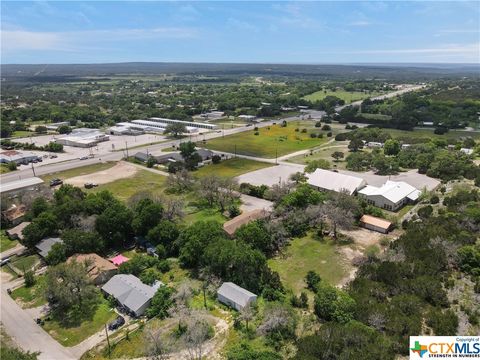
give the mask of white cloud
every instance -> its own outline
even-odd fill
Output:
[[[87,48],[98,47],[115,42],[120,42],[126,40],[144,40],[167,39],[186,39],[198,37],[198,30],[193,28],[159,27],[158,28],[140,29],[89,30],[64,32],[38,32],[14,29],[1,31],[2,51],[9,52],[35,50],[79,51]]]

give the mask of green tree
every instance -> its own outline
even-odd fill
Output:
[[[61,237],[65,245],[67,254],[82,253],[102,253],[105,249],[105,241],[100,237],[98,233],[94,232],[88,232],[77,229],[67,229],[62,232]]]
[[[401,147],[399,141],[391,139],[388,139],[384,144],[384,154],[387,155],[392,155],[397,156],[400,151]]]
[[[161,221],[164,212],[163,206],[159,203],[147,198],[144,198],[137,203],[134,208],[133,213],[132,227],[134,231],[137,235],[144,236]]]
[[[347,323],[353,319],[356,305],[355,300],[351,298],[348,294],[331,286],[326,284],[323,284],[318,287],[316,296],[315,297],[314,307],[315,313],[320,319],[327,321],[333,321],[341,323]]]
[[[53,316],[59,319],[62,323],[71,324],[78,324],[82,319],[87,318],[93,314],[98,303],[99,293],[97,289],[91,282],[87,274],[87,270],[83,264],[74,262],[70,263],[62,263],[56,266],[48,268],[46,276],[45,296],[49,303]]]
[[[134,234],[131,226],[133,215],[131,211],[123,204],[117,203],[110,207],[109,207],[101,214],[96,218],[95,228],[105,242],[106,246],[111,246],[123,244]]]
[[[53,266],[61,263],[66,261],[67,256],[66,252],[66,248],[64,244],[60,243],[55,243],[52,247],[45,258],[46,263],[51,266]]]
[[[146,315],[150,318],[157,317],[161,319],[168,317],[168,310],[173,306],[174,302],[172,298],[174,290],[166,286],[161,286],[157,291],[153,297],[151,303],[149,307],[146,311]]]
[[[349,149],[354,152],[356,152],[361,149],[362,149],[364,145],[363,146],[363,141],[357,138],[353,138],[350,142],[348,146],[348,150]]]
[[[40,134],[44,134],[47,133],[47,129],[46,126],[40,125],[35,128],[35,132]]]
[[[185,124],[181,123],[173,123],[167,125],[164,131],[165,134],[172,134],[173,137],[177,138],[184,133],[188,132],[187,131]]]
[[[57,130],[59,134],[69,134],[72,130],[70,126],[66,125],[59,126]]]
[[[312,160],[307,162],[307,166],[305,168],[305,172],[308,173],[312,173],[317,169],[325,169],[327,170],[331,168],[331,165],[329,161],[324,159],[315,159],[317,160]]]
[[[257,220],[241,226],[235,233],[235,237],[239,240],[243,241],[248,244],[266,254],[272,253],[273,249],[273,245],[271,236],[267,230],[263,221]]]
[[[10,162],[9,162],[7,166],[8,168],[8,170],[13,171],[17,170],[17,166],[16,162],[12,161]]]
[[[152,168],[156,163],[156,161],[154,157],[153,156],[149,156],[147,160],[146,165],[148,168]]]
[[[155,227],[148,231],[146,239],[155,245],[160,244],[164,246],[168,254],[174,255],[175,249],[174,243],[177,239],[180,233],[177,225],[169,220],[161,220]]]
[[[344,153],[340,151],[336,151],[331,154],[333,155],[331,155],[335,162],[338,162],[339,160],[344,158]]]
[[[321,279],[320,275],[316,272],[312,270],[308,271],[306,276],[305,277],[305,281],[307,285],[307,288],[315,292],[316,292],[321,280]]]
[[[25,287],[27,287],[28,288],[33,286],[36,282],[35,276],[33,271],[31,270],[29,270],[24,273],[24,277]]]
[[[196,146],[194,142],[189,141],[187,142],[182,142],[179,146],[180,153],[183,158],[186,159],[187,159],[194,154],[196,150]]]

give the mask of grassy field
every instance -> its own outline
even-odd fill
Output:
[[[68,347],[76,345],[102,329],[104,325],[113,320],[118,315],[110,307],[108,303],[101,295],[101,301],[95,312],[92,319],[86,320],[76,327],[64,327],[62,324],[55,320],[46,321],[43,327],[49,334],[61,344]]]
[[[15,300],[21,303],[23,308],[34,308],[46,304],[46,301],[43,294],[45,287],[45,278],[44,274],[36,277],[36,281],[35,285],[29,288],[23,286],[14,290],[10,296]]]
[[[220,177],[235,177],[245,173],[257,170],[264,168],[273,166],[273,164],[255,161],[247,159],[237,158],[233,158],[223,161],[218,164],[212,164],[204,166],[194,172],[194,176],[201,178],[210,175],[216,175]]]
[[[348,146],[348,142],[339,142],[335,141],[323,148],[315,149],[312,155],[308,154],[298,155],[290,158],[286,161],[301,164],[306,164],[313,160],[323,159],[330,162],[332,168],[345,169],[346,163],[345,159],[349,154]],[[336,163],[331,155],[337,151],[344,153],[344,158]]]
[[[34,254],[34,255],[24,256],[20,256],[20,257],[16,256],[12,257],[10,261],[11,265],[12,265],[18,269],[23,272],[24,270],[27,271],[31,269],[40,262],[40,259],[38,255]]]
[[[296,151],[308,149],[319,145],[328,141],[328,137],[318,138],[311,138],[309,133],[321,133],[319,129],[312,128],[313,122],[292,122],[286,127],[282,127],[278,124],[258,129],[259,135],[254,135],[255,131],[253,130],[214,139],[208,141],[204,147],[215,150],[235,153],[246,155],[273,158],[277,155],[279,156],[288,154]],[[297,126],[300,130],[306,128],[308,133],[302,133],[301,131],[295,132]]]
[[[0,252],[2,252],[10,249],[14,247],[18,244],[18,241],[16,240],[10,240],[6,234],[5,235],[5,231],[1,231],[0,234]]]
[[[41,177],[44,181],[48,182],[55,178],[67,179],[68,178],[89,174],[100,171],[106,170],[116,165],[116,162],[101,162],[103,163],[98,163],[81,167],[75,168],[68,170],[60,172],[49,174]]]
[[[37,133],[30,131],[14,131],[11,137],[14,138],[20,138],[34,136],[38,135]]]
[[[140,170],[132,177],[118,180],[105,184],[100,185],[96,188],[89,190],[96,192],[103,190],[108,190],[120,199],[122,200],[126,200],[139,191],[144,190],[148,190],[155,194],[162,194],[165,186],[166,177],[146,170]]]
[[[3,174],[11,172],[13,170],[10,170],[6,164],[1,164],[0,167],[0,174]]]
[[[475,139],[480,139],[480,132],[461,131],[457,131],[451,130],[447,133],[443,135],[434,134],[433,130],[429,129],[416,129],[413,131],[409,131],[394,129],[383,129],[387,132],[394,138],[433,138],[456,139],[468,137],[471,137]]]
[[[338,90],[334,91],[328,90],[325,91],[321,90],[305,96],[303,98],[306,100],[314,102],[321,100],[328,96],[334,96],[339,98],[343,100],[347,103],[350,103],[354,101],[360,100],[371,97],[381,95],[377,92],[368,93],[360,92],[350,92],[343,90]]]
[[[347,264],[341,256],[336,252],[336,245],[328,241],[321,241],[313,239],[311,235],[307,235],[306,237],[294,239],[286,249],[283,255],[269,260],[269,265],[271,269],[278,272],[283,283],[287,288],[293,290],[295,294],[301,292],[305,287],[304,279],[308,271],[312,270],[318,272],[322,279],[333,285],[339,283],[347,274]]]

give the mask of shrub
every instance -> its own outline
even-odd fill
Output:
[[[253,134],[256,136],[260,135],[259,134],[259,132],[257,131]]]
[[[12,161],[13,162],[8,163],[8,169],[11,171],[13,171],[17,169],[17,165],[16,163]]]
[[[319,274],[314,271],[308,271],[308,272],[305,278],[305,281],[307,285],[307,288],[315,292],[318,286],[321,281],[321,278]]]
[[[217,155],[213,155],[212,158],[212,162],[213,164],[217,164],[220,163],[221,159],[221,156]]]
[[[305,128],[304,127],[301,131],[301,133],[307,133],[307,129]]]
[[[433,204],[438,204],[439,202],[439,197],[437,195],[433,195],[430,199],[430,203]]]
[[[340,133],[336,135],[335,138],[336,141],[343,141],[347,140],[347,134],[345,133]]]
[[[321,127],[322,125],[320,121],[319,121],[315,123],[315,127]]]
[[[327,135],[327,137],[332,137],[333,133],[332,132],[328,132]]]
[[[322,130],[329,131],[331,130],[331,126],[326,124],[324,126],[323,124]]]
[[[310,136],[312,138],[317,138],[317,134],[313,133],[311,133]]]
[[[295,132],[299,132],[299,128],[295,128],[294,130]]]
[[[424,207],[423,207],[418,210],[417,213],[419,217],[424,219],[428,218],[432,215],[433,211],[433,209],[431,205],[429,205]]]
[[[28,287],[26,288],[33,286],[36,282],[34,274],[34,272],[30,270],[28,272],[27,270],[24,274],[25,287]]]

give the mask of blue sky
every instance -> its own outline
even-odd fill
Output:
[[[112,1],[58,2],[33,2],[1,1],[1,63],[91,63],[136,61],[288,63],[372,63],[397,62],[478,63],[480,59],[480,2],[446,2],[442,1],[414,2],[399,1],[353,2],[340,1],[332,2],[170,2],[116,2]]]

